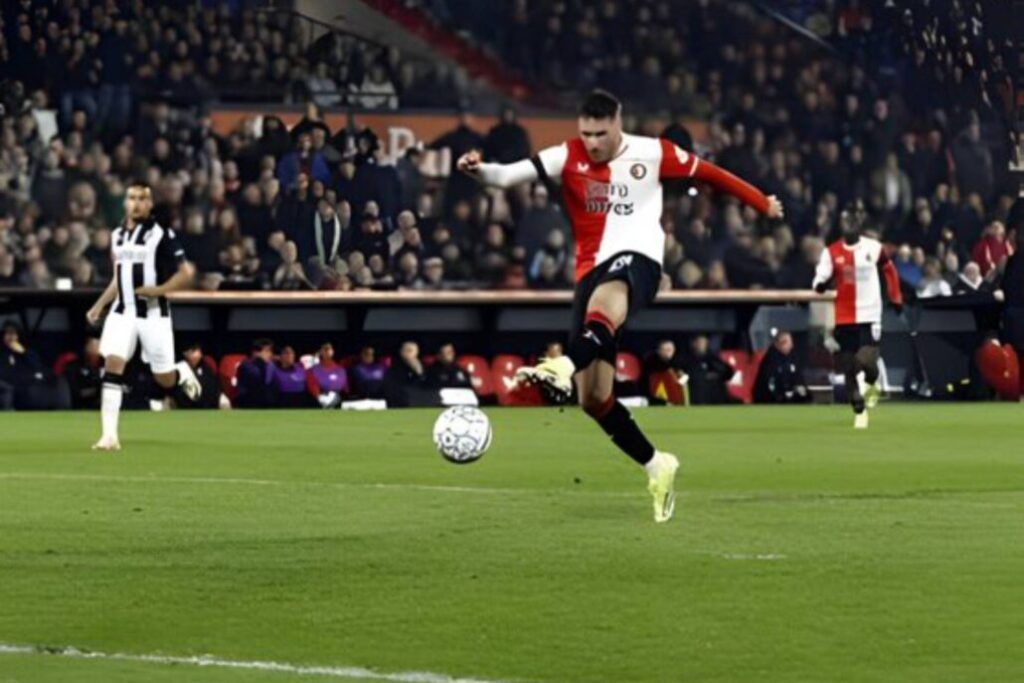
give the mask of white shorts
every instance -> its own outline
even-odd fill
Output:
[[[105,321],[100,342],[100,354],[105,357],[112,356],[120,357],[128,361],[134,356],[137,345],[141,343],[143,361],[149,364],[153,373],[159,374],[173,371],[175,362],[174,338],[171,317],[139,318],[111,312]]]

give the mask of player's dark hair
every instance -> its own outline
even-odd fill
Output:
[[[146,180],[139,178],[132,178],[128,183],[125,189],[137,188],[141,188],[147,190],[151,190],[150,184]]]
[[[579,107],[579,115],[584,118],[603,119],[614,119],[621,109],[621,104],[619,100],[610,93],[602,89],[595,89],[586,95]]]
[[[259,338],[254,341],[252,345],[252,351],[260,351],[268,347],[273,347],[273,343],[271,339],[267,338]]]

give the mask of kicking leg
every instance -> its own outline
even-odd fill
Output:
[[[102,435],[98,442],[93,446],[93,450],[120,450],[118,431],[119,414],[126,386],[123,375],[126,364],[125,359],[117,356],[108,356],[105,361],[101,394],[101,415]]]
[[[623,282],[615,281],[599,286],[591,298],[583,329],[572,348],[573,362],[583,364],[583,369],[576,374],[578,392],[582,408],[602,429],[623,452],[644,468],[648,475],[650,492],[654,497],[655,522],[666,522],[673,516],[675,499],[674,482],[679,460],[670,454],[658,452],[642,432],[630,413],[614,396],[614,387],[617,327],[625,320],[628,309],[628,286]]]

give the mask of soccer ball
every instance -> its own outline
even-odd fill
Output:
[[[489,420],[484,412],[472,406],[455,406],[445,410],[436,420],[433,429],[433,441],[439,452],[446,460],[458,464],[464,464],[476,461],[484,454],[491,444],[492,432]]]

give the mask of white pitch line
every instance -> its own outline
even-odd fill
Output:
[[[315,486],[333,488],[347,488],[381,490],[402,490],[449,493],[499,494],[546,494],[559,495],[564,494],[635,498],[638,494],[613,491],[591,491],[575,489],[533,489],[414,484],[381,483],[321,482],[237,478],[138,476],[88,474],[40,473],[11,473],[0,473],[0,479],[30,480],[81,481],[104,481],[126,483],[163,483],[240,485],[261,486]]]
[[[21,655],[134,662],[163,665],[185,665],[254,671],[261,671],[330,678],[383,681],[399,683],[510,683],[492,679],[460,678],[433,672],[406,672],[386,673],[358,667],[307,666],[271,661],[261,661],[229,660],[210,655],[190,656],[173,656],[145,654],[108,653],[82,650],[71,646],[57,647],[37,647],[4,643],[0,643],[0,655]]]

